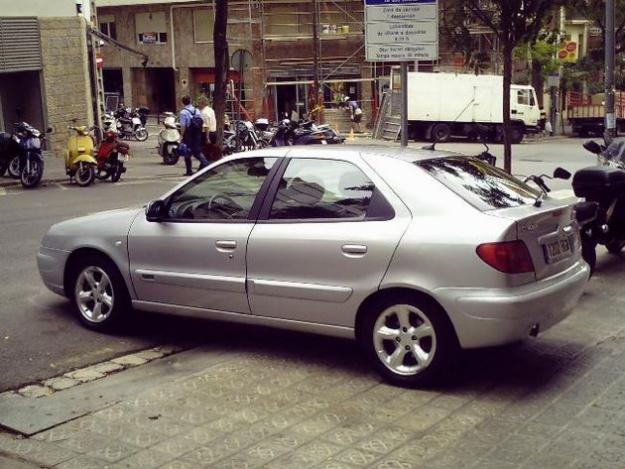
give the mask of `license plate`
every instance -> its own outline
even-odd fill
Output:
[[[551,264],[559,261],[572,255],[573,252],[574,240],[575,237],[572,235],[567,237],[562,237],[555,241],[550,242],[544,245],[544,250],[547,263]]]

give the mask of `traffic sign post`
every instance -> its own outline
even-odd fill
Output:
[[[402,121],[401,134],[401,143],[403,147],[407,146],[407,80],[408,62],[425,60],[430,61],[438,60],[438,0],[364,0],[365,8],[365,38],[366,60],[373,62],[401,62]]]

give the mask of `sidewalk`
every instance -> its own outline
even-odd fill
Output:
[[[28,398],[12,393],[0,394],[0,425],[28,436],[24,437],[0,433],[0,455],[11,455],[37,465],[59,468],[251,468],[414,468],[588,468],[617,469],[625,458],[625,322],[622,316],[625,299],[615,294],[625,273],[625,268],[611,258],[601,257],[598,273],[573,317],[536,339],[513,347],[465,352],[457,384],[446,388],[419,390],[404,389],[383,384],[364,362],[353,342],[258,328],[207,323],[207,340],[199,347],[43,397]]]
[[[182,159],[174,166],[167,166],[162,164],[162,159],[157,152],[156,129],[145,142],[127,141],[130,146],[130,160],[126,163],[127,171],[122,177],[122,181],[179,177],[185,172],[184,163]],[[69,183],[69,178],[65,172],[63,151],[54,153],[50,152],[44,152],[45,169],[42,184]],[[0,178],[0,188],[20,185],[19,180],[13,179],[6,175]],[[194,160],[194,166],[197,167],[198,163]]]

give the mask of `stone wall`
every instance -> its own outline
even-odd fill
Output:
[[[62,18],[39,18],[42,50],[44,102],[47,109],[47,125],[53,129],[53,133],[48,136],[48,148],[60,155],[65,147],[67,140],[67,125],[93,125],[93,116],[86,41],[86,25],[83,17],[64,17]],[[71,122],[76,118],[76,123]]]

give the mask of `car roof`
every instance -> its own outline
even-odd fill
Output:
[[[409,162],[413,162],[435,158],[460,155],[458,153],[439,150],[432,150],[420,148],[404,148],[372,143],[374,144],[346,145],[316,145],[281,147],[275,147],[241,153],[232,155],[235,157],[266,157],[315,158],[349,160],[356,159],[362,156],[368,156],[394,158]]]

